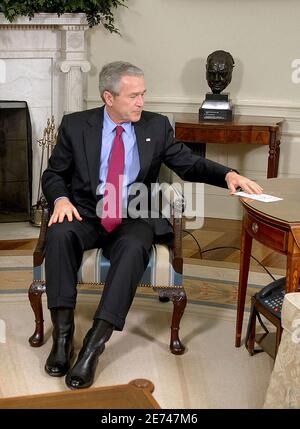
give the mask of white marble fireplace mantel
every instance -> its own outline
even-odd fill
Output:
[[[31,19],[22,16],[10,24],[0,12],[0,100],[22,100],[27,101],[31,117],[33,136],[33,204],[36,202],[37,194],[39,168],[41,156],[40,149],[37,144],[37,140],[41,138],[48,118],[53,114],[58,125],[63,114],[82,110],[86,108],[84,101],[86,89],[86,76],[91,67],[87,57],[85,33],[89,29],[85,14],[64,14],[59,17],[55,14],[37,14]]]
[[[41,13],[35,14],[34,18],[23,17],[19,17],[11,23],[5,18],[3,13],[0,13],[0,26],[18,27],[23,26],[29,27],[28,26],[34,27],[41,26],[45,29],[45,26],[52,27],[50,26],[57,27],[66,25],[77,26],[82,26],[89,27],[86,19],[86,15],[83,13],[74,14],[76,13],[66,13],[59,16],[55,13]]]

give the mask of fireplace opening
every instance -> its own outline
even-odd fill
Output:
[[[0,101],[0,222],[7,222],[26,221],[30,220],[30,213],[32,197],[32,136],[30,116],[27,103],[24,101]]]

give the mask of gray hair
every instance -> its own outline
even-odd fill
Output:
[[[144,72],[139,68],[135,66],[130,63],[122,61],[115,61],[117,62],[112,62],[105,65],[103,67],[99,74],[99,89],[102,100],[104,101],[103,94],[106,91],[108,91],[115,95],[119,95],[120,85],[120,81],[123,76],[144,76]]]

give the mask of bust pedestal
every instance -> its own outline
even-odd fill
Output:
[[[199,110],[199,120],[213,120],[232,121],[233,117],[233,107],[227,93],[221,94],[207,93],[206,97],[201,106]]]

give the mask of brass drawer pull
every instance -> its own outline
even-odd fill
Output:
[[[256,234],[259,228],[258,224],[257,223],[253,223],[252,226],[252,230],[254,234]]]

